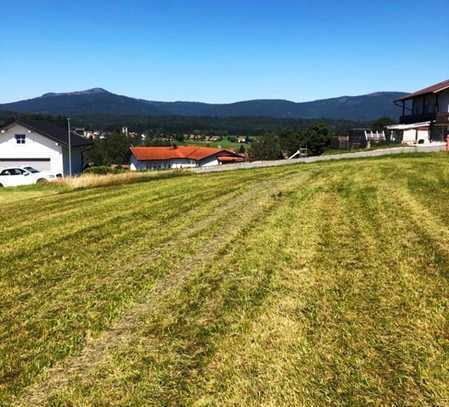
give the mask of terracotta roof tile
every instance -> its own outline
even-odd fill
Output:
[[[164,160],[177,159],[189,159],[197,161],[201,160],[214,155],[238,156],[237,154],[231,151],[217,148],[194,146],[179,146],[175,147],[172,146],[168,147],[131,147],[130,149],[132,154],[140,161]]]
[[[241,162],[245,161],[245,157],[241,156],[220,156],[222,157],[218,157],[218,160],[222,162]]]

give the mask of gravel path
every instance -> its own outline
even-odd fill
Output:
[[[398,154],[411,153],[428,153],[446,150],[446,144],[439,145],[410,147],[397,147],[366,151],[328,155],[309,157],[287,160],[258,161],[207,167],[201,167],[193,168],[192,171],[201,173],[210,172],[217,172],[241,169],[257,168],[277,166],[298,164],[299,163],[309,163],[321,161],[326,161],[359,158],[374,157]]]

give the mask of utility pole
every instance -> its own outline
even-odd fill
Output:
[[[68,134],[68,147],[69,165],[69,176],[72,176],[72,165],[71,146],[71,131],[70,122],[70,118],[67,118]]]

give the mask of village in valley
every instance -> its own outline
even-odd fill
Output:
[[[0,407],[295,406],[449,406],[449,31],[446,0],[412,1],[246,1],[166,0],[43,2],[25,0],[25,4],[3,3],[0,114]]]
[[[273,138],[261,135],[250,136],[224,136],[203,134],[199,132],[177,135],[160,134],[150,139],[147,134],[130,130],[124,125],[118,132],[127,146],[128,154],[121,157],[121,161],[109,162],[108,165],[133,171],[152,170],[183,169],[243,163],[248,161],[275,160],[297,160],[314,154],[308,147],[308,140],[303,141],[299,136],[294,150],[272,149],[271,156],[250,147],[258,144],[260,139],[266,137],[266,144],[277,142]],[[80,174],[84,171],[106,163],[92,161],[88,151],[97,143],[107,144],[114,133],[110,131],[80,128],[70,128],[69,120],[65,128],[55,123],[44,120],[30,120],[26,118],[9,119],[0,131],[0,167],[4,170],[0,174],[1,185],[8,186],[8,177],[19,175],[26,167],[53,173],[57,177]],[[388,148],[404,146],[414,146],[422,151],[445,150],[449,131],[449,79],[404,96],[393,102],[400,107],[400,115],[396,124],[393,119],[375,130],[369,127],[344,129],[346,134],[330,134],[321,140],[322,145],[319,154],[324,153],[327,148],[339,151],[369,150],[373,148]],[[23,184],[29,183],[32,179],[36,181],[50,180],[48,178],[22,177]],[[13,185],[20,185],[17,176]],[[221,145],[225,143],[229,144],[227,148]]]

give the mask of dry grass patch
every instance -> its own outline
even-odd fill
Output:
[[[75,177],[65,177],[55,182],[72,190],[88,188],[106,187],[111,186],[124,185],[132,183],[169,178],[179,176],[184,176],[190,174],[179,170],[172,170],[174,171],[155,172],[157,171],[135,172],[130,172],[132,171],[116,174],[108,174],[104,175],[96,174],[85,174]]]

